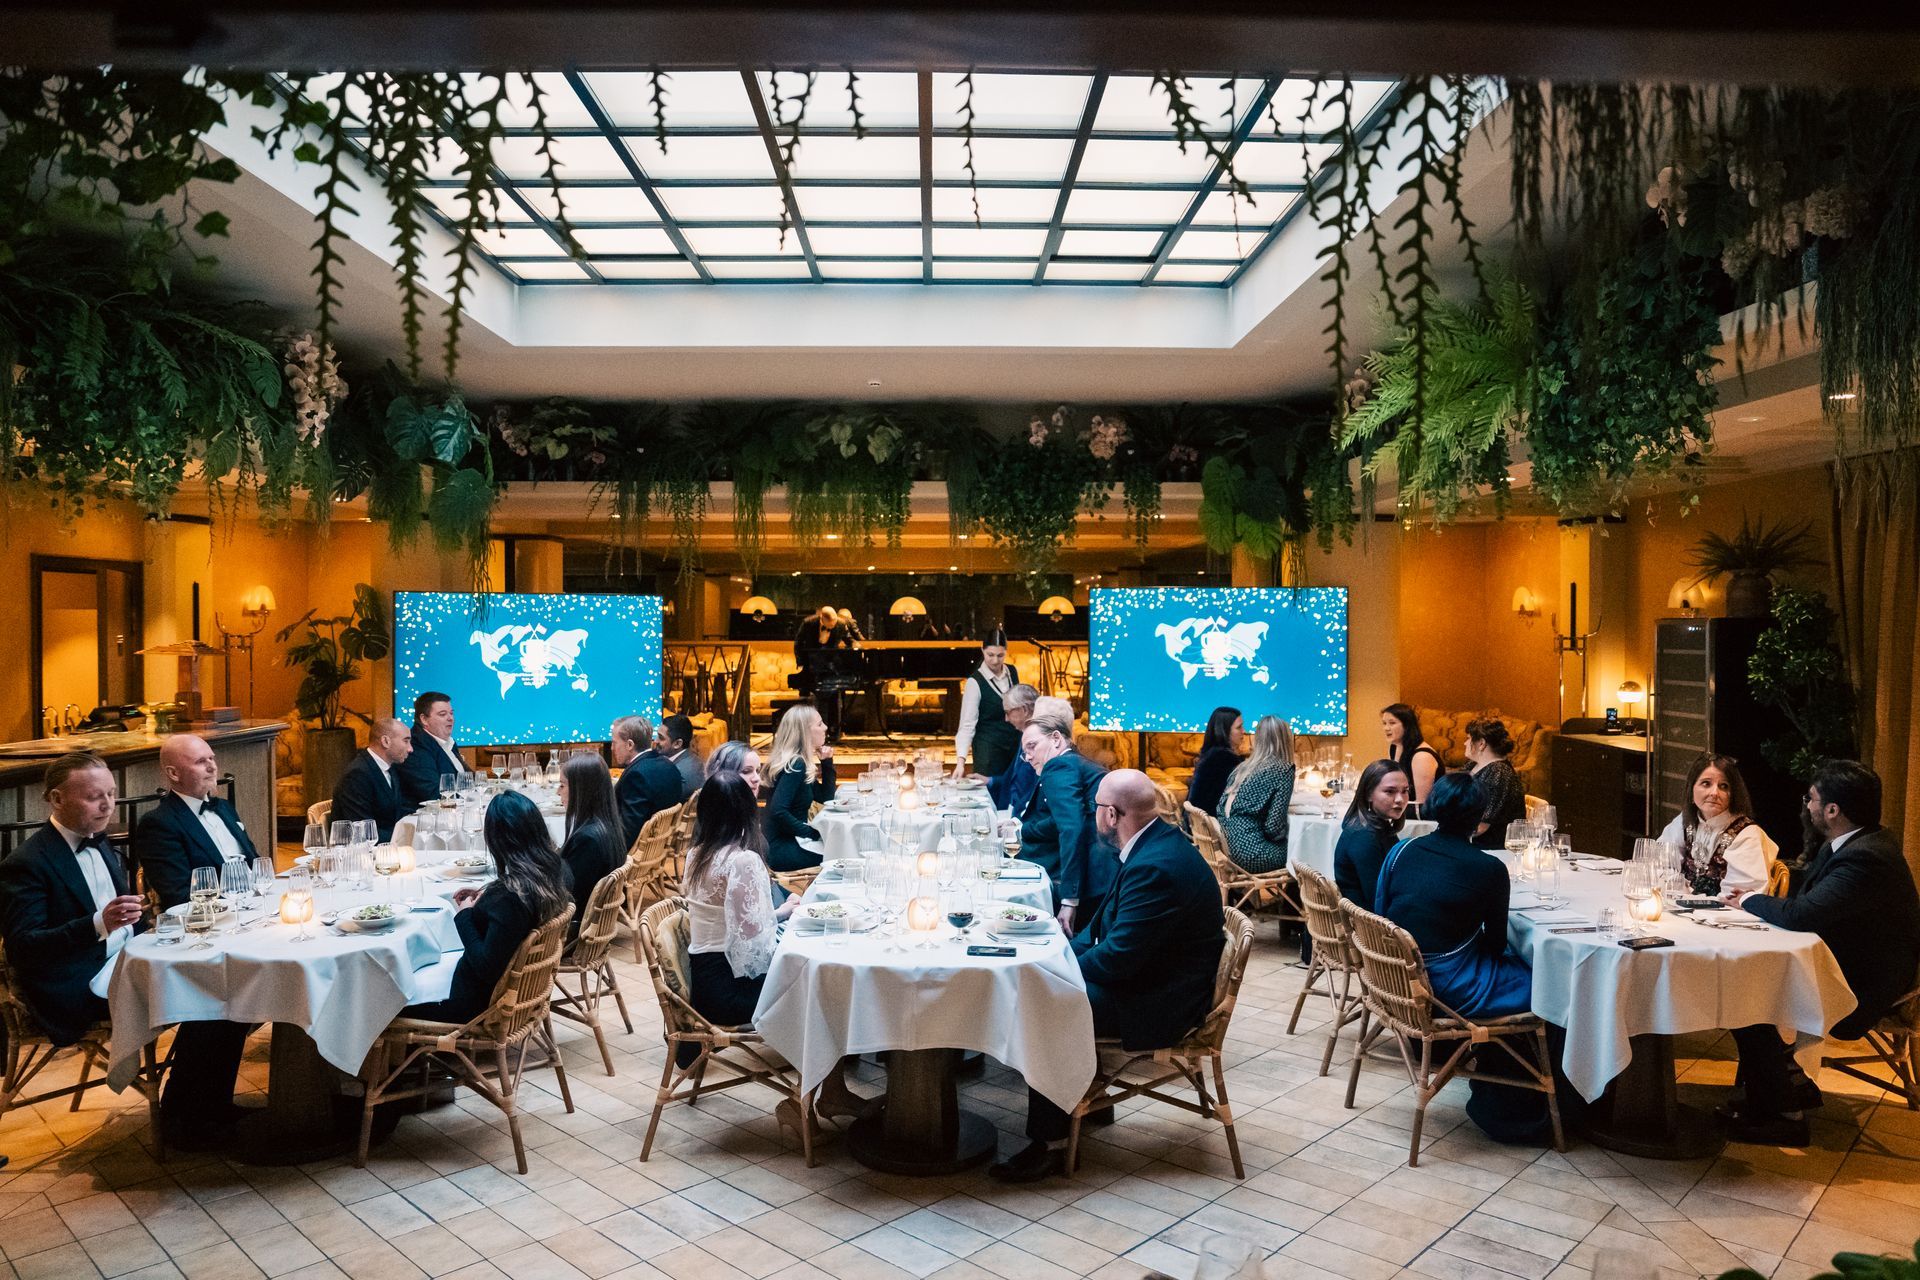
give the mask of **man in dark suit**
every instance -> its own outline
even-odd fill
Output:
[[[207,741],[191,734],[176,734],[163,742],[158,759],[167,789],[160,801],[141,819],[133,834],[133,848],[144,878],[163,910],[188,901],[192,870],[202,867],[222,869],[231,861],[249,868],[257,851],[231,804],[214,794],[219,774],[215,753]],[[173,1059],[162,1101],[162,1122],[168,1142],[184,1149],[213,1149],[226,1144],[239,1111],[231,1101],[250,1026],[223,1020],[181,1023],[175,1037]]]
[[[1208,1015],[1224,936],[1221,898],[1216,877],[1193,845],[1178,829],[1157,817],[1157,792],[1145,773],[1116,769],[1099,782],[1095,812],[1101,835],[1118,842],[1120,870],[1111,894],[1071,942],[1087,987],[1095,1037],[1117,1037],[1128,1050],[1164,1048],[1176,1043]],[[1030,1089],[1027,1125],[1028,1147],[989,1170],[999,1181],[1026,1182],[1064,1173],[1064,1150],[1070,1122],[1066,1111]]]
[[[614,789],[624,832],[630,842],[636,839],[648,819],[660,811],[682,802],[682,778],[676,766],[652,748],[653,726],[642,716],[625,716],[614,722],[611,733],[611,742],[614,764],[623,770]]]
[[[393,769],[394,777],[398,783],[405,812],[410,812],[440,797],[440,776],[465,772],[466,767],[453,740],[454,714],[449,695],[433,690],[418,695],[413,704],[414,719],[409,738],[411,753]]]
[[[1043,699],[1038,701],[1022,737],[1022,753],[1038,773],[1038,784],[1022,815],[1021,857],[1045,867],[1051,879],[1057,915],[1063,929],[1072,934],[1078,924],[1092,918],[1114,880],[1117,865],[1111,851],[1096,840],[1095,793],[1106,772],[1072,747],[1072,712],[1062,699]]]
[[[406,806],[395,774],[413,750],[408,727],[395,717],[376,720],[368,748],[356,756],[335,785],[331,815],[332,821],[374,820],[380,842],[390,841],[394,825],[411,809]]]
[[[1021,751],[1016,750],[1012,760],[999,774],[985,778],[979,774],[972,775],[987,782],[989,794],[995,807],[1017,815],[1024,812],[1038,784],[1038,774]],[[1031,685],[1015,684],[1002,699],[1003,710],[1007,723],[1022,734],[1030,719],[1038,697],[1037,690]]]
[[[104,759],[90,753],[74,753],[54,761],[46,770],[42,791],[49,807],[49,820],[0,864],[0,935],[19,995],[55,1045],[73,1044],[108,1015],[107,1002],[90,989],[94,979],[142,925],[143,900],[135,893],[126,869],[105,834],[114,817],[117,784]]]
[[[1913,987],[1920,970],[1920,897],[1895,835],[1879,825],[1882,783],[1872,771],[1855,761],[1830,761],[1817,771],[1806,797],[1807,813],[1823,843],[1802,868],[1795,869],[1785,898],[1756,893],[1743,895],[1736,904],[1759,918],[1786,929],[1816,933],[1829,947],[1859,1003],[1829,1033],[1839,1040],[1857,1039]],[[1758,1025],[1734,1029],[1746,1091],[1745,1100],[1719,1109],[1733,1140],[1769,1145],[1805,1146],[1810,1137],[1804,1109],[1821,1105],[1819,1089],[1803,1073],[1773,1025]]]
[[[693,730],[690,719],[683,714],[666,715],[655,732],[653,743],[655,753],[674,765],[681,778],[681,800],[690,798],[704,782],[704,772],[699,758],[691,749]]]

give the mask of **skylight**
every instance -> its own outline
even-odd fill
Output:
[[[971,157],[964,131],[966,95],[954,73],[863,72],[858,76],[864,137],[855,137],[845,70],[816,76],[789,165],[785,162],[796,98],[806,83],[799,73],[700,71],[668,76],[665,146],[657,135],[650,77],[642,72],[541,73],[566,213],[586,258],[568,258],[530,112],[518,113],[495,162],[500,226],[482,240],[486,258],[511,280],[538,285],[703,283],[936,283],[1222,287],[1232,284],[1303,200],[1307,183],[1334,155],[1315,118],[1300,132],[1311,83],[1296,79],[1191,79],[1191,102],[1252,196],[1234,198],[1219,160],[1195,140],[1180,148],[1161,93],[1147,76],[978,72],[973,75]],[[438,217],[455,220],[461,211],[460,180],[448,172],[430,194]],[[1355,118],[1368,114],[1392,86],[1383,81],[1356,84]]]

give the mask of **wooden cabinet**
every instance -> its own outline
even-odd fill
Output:
[[[1576,852],[1630,857],[1635,839],[1648,834],[1648,739],[1632,735],[1562,734],[1553,743],[1552,800],[1558,811],[1560,827],[1571,834]]]
[[[1755,702],[1750,689],[1747,667],[1761,633],[1771,624],[1768,619],[1724,618],[1673,618],[1657,622],[1653,714],[1655,800],[1652,817],[1658,831],[1686,803],[1687,777],[1701,752],[1734,756],[1752,799],[1756,822],[1786,850],[1798,849],[1801,785],[1766,762],[1760,744],[1787,733],[1790,727],[1780,713]]]

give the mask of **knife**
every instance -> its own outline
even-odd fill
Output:
[[[1549,931],[1555,935],[1565,934],[1586,933],[1599,932],[1601,928],[1597,925],[1585,925],[1553,928]]]

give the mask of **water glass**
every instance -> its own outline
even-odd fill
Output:
[[[317,823],[308,823],[305,827],[302,844],[305,853],[310,856],[316,855],[328,846],[328,834],[326,825]]]
[[[328,845],[336,848],[345,847],[353,842],[354,836],[355,823],[349,820],[336,820],[331,823]]]
[[[1598,910],[1596,921],[1600,936],[1611,939],[1620,937],[1621,931],[1619,909],[1609,906]]]
[[[253,874],[251,864],[243,858],[225,859],[221,871],[222,894],[232,902],[236,910],[242,898],[249,896],[253,886]]]
[[[824,917],[820,922],[825,945],[837,948],[845,946],[850,936],[852,919],[849,914],[835,917]]]
[[[372,819],[358,820],[354,825],[354,837],[352,843],[365,848],[370,848],[375,844],[378,837],[378,830],[377,823]]]
[[[1203,1242],[1194,1272],[1194,1280],[1234,1280],[1254,1261],[1256,1249],[1251,1242],[1241,1237],[1223,1234],[1209,1235]]]
[[[158,945],[167,946],[177,946],[185,934],[185,921],[181,915],[169,912],[162,912],[155,918],[155,940]]]
[[[451,799],[457,791],[459,786],[459,775],[455,773],[444,773],[439,776],[438,793],[443,800]]]
[[[254,896],[268,896],[276,877],[275,865],[272,858],[263,856],[255,859],[253,863],[252,876]]]

